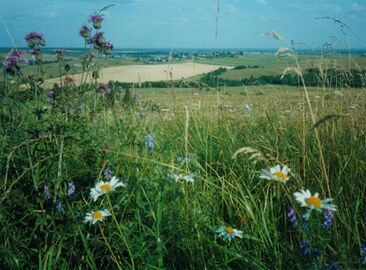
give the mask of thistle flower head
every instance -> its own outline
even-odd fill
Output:
[[[91,15],[89,17],[88,22],[93,23],[93,27],[97,30],[101,28],[103,20],[104,14],[99,14],[95,13],[97,14]]]
[[[39,46],[45,46],[46,44],[44,37],[45,36],[41,33],[35,32],[31,32],[25,36],[25,40],[27,41],[28,45],[28,47],[33,49],[34,47]]]
[[[106,43],[106,38],[105,40],[104,33],[102,32],[98,32],[88,40],[89,44],[93,44],[93,46],[94,48],[99,50],[103,49],[104,44]]]
[[[41,49],[37,48],[34,49],[30,51],[30,52],[32,56],[32,58],[36,60],[40,60],[42,55],[42,53]]]
[[[11,75],[15,75],[17,71],[18,71],[23,67],[29,64],[29,60],[23,56],[23,52],[18,50],[12,50],[7,57],[3,62],[4,69],[6,73]]]
[[[110,41],[103,44],[103,53],[106,55],[111,55],[112,53],[113,48],[115,47],[113,45]]]
[[[111,89],[107,83],[104,83],[100,84],[98,88],[95,90],[98,92],[106,94],[110,94],[111,93]]]
[[[56,49],[56,56],[58,60],[63,60],[65,55],[65,50],[63,49]]]
[[[91,33],[91,29],[86,25],[82,25],[82,26],[79,31],[79,35],[85,39],[91,38],[90,37]]]

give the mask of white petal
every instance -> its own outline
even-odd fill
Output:
[[[272,178],[272,177],[271,173],[267,170],[262,169],[259,178],[264,179],[271,180]]]
[[[290,169],[286,166],[285,165],[282,169],[282,172],[287,176],[290,171]]]

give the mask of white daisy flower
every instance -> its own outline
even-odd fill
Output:
[[[178,175],[173,173],[172,175],[171,173],[171,177],[177,182],[180,180],[182,180],[188,182],[194,183],[194,176],[193,174],[189,174],[184,172],[180,173]]]
[[[99,221],[103,221],[105,217],[110,216],[111,216],[111,214],[109,210],[105,209],[106,210],[100,210],[92,212],[87,213],[85,219],[84,218],[84,223],[91,222],[93,224],[94,224]]]
[[[276,182],[286,183],[287,180],[289,180],[289,174],[290,170],[286,165],[281,168],[281,165],[276,165],[268,170],[262,169],[259,177],[262,179],[273,180],[278,181]]]
[[[118,187],[126,187],[127,185],[127,183],[123,182],[119,182],[119,179],[114,176],[110,179],[110,181],[103,182],[105,181],[101,181],[97,183],[96,183],[95,187],[90,190],[90,197],[92,197],[95,202],[98,198],[99,197],[105,194],[113,191]]]
[[[243,231],[238,230],[233,228],[234,227],[228,226],[230,227],[220,226],[216,231],[216,232],[220,238],[221,237],[223,241],[231,241],[232,238],[236,237],[243,238]]]
[[[301,207],[306,207],[309,209],[308,210],[304,216],[305,220],[309,219],[311,213],[314,209],[319,212],[322,212],[323,209],[332,211],[336,211],[338,207],[334,204],[329,203],[334,200],[330,198],[326,198],[322,200],[321,200],[318,193],[313,193],[315,194],[313,196],[309,190],[304,191],[304,190],[299,191],[301,192],[295,192],[294,194],[295,200],[299,203]]]

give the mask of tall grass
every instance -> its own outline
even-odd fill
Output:
[[[365,97],[363,92],[350,91],[342,97],[326,92],[309,92],[309,97],[318,115],[325,115],[334,111],[334,104],[343,104],[336,107],[343,117],[321,124],[318,128],[327,168],[330,188],[339,210],[335,213],[335,224],[328,230],[320,228],[321,215],[315,216],[308,231],[291,227],[286,215],[289,207],[299,209],[292,199],[292,193],[303,187],[325,194],[327,189],[323,169],[319,161],[319,151],[310,122],[305,125],[306,145],[303,144],[303,112],[298,110],[297,98],[280,91],[268,93],[259,100],[254,90],[243,98],[234,89],[231,96],[222,96],[222,104],[217,115],[216,94],[202,93],[194,95],[182,89],[174,90],[180,94],[173,103],[169,94],[156,97],[171,111],[164,112],[144,106],[144,100],[152,99],[147,93],[141,103],[127,108],[122,97],[116,92],[113,108],[104,95],[98,93],[96,102],[92,98],[94,89],[73,88],[57,98],[57,106],[53,109],[45,98],[40,99],[40,106],[48,108],[37,125],[38,136],[34,137],[35,130],[33,108],[36,101],[31,95],[21,98],[27,91],[19,88],[14,94],[2,98],[1,115],[2,156],[1,161],[2,174],[6,176],[1,188],[4,192],[1,199],[2,267],[19,268],[119,268],[132,268],[130,255],[136,268],[171,268],[175,269],[250,268],[259,269],[308,267],[313,259],[300,253],[298,242],[303,239],[313,239],[313,244],[322,251],[319,266],[337,260],[347,268],[360,268],[359,245],[365,241],[363,218],[365,168]],[[111,194],[110,201],[105,198],[98,204],[111,208],[114,212],[113,218],[95,226],[82,224],[85,212],[95,208],[89,198],[89,190],[101,176],[101,172],[106,166],[111,167],[117,176],[128,181],[128,188]],[[286,186],[258,179],[259,171],[266,164],[260,161],[254,164],[244,153],[232,160],[232,156],[241,146],[250,146],[271,157],[273,162],[280,162],[291,167],[293,175]],[[169,176],[172,171],[183,169],[175,158],[186,156],[192,158],[188,169],[196,175],[194,184],[175,182]],[[244,239],[225,243],[215,236],[214,229],[223,224],[233,225],[244,231]],[[155,152],[150,156],[143,140],[148,132],[155,136]],[[67,184],[71,181],[76,183],[77,191],[72,200],[66,196]],[[49,186],[53,197],[48,201],[41,191],[44,185]],[[253,104],[254,110],[249,113],[242,108],[244,101]],[[55,209],[57,199],[61,201],[65,209],[64,215]],[[196,105],[198,99],[203,101],[200,110]],[[127,246],[121,237],[119,226]]]

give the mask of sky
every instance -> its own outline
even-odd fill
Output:
[[[82,24],[87,22],[88,16],[105,6],[111,4],[116,4],[104,12],[105,18],[102,30],[107,38],[118,48],[256,48],[276,48],[284,45],[279,41],[262,34],[266,32],[275,31],[289,41],[293,40],[303,48],[319,48],[326,42],[332,43],[334,47],[347,48],[347,43],[353,48],[366,48],[366,0],[226,0],[219,0],[219,12],[217,13],[217,0],[57,0],[0,0],[0,47],[11,47],[13,39],[18,47],[25,46],[24,36],[30,32],[35,31],[44,33],[48,47],[82,47],[84,43],[83,39],[77,35]],[[328,19],[315,19],[327,16],[338,19],[347,25],[345,36],[340,30],[339,24],[335,23]]]

